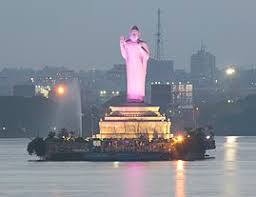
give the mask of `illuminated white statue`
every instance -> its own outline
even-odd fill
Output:
[[[123,36],[120,37],[120,47],[122,56],[124,59],[126,63],[127,83],[127,101],[130,102],[142,102],[144,101],[145,93],[145,85],[147,65],[147,62],[149,58],[149,50],[147,44],[143,41],[139,39],[140,37],[140,32],[137,26],[133,26],[130,31],[129,34],[129,38],[127,39]]]

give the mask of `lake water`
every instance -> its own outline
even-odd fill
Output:
[[[0,197],[9,197],[16,196],[27,197],[31,196],[42,197],[64,197],[68,196],[77,197],[145,197],[208,197],[212,196],[231,197],[256,197],[256,137],[216,137],[217,145],[217,149],[209,153],[217,158],[211,160],[187,162],[183,161],[157,162],[30,162],[27,160],[37,159],[26,154],[26,146],[29,141],[28,139],[0,139]]]

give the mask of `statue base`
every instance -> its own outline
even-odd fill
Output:
[[[125,138],[129,139],[134,138],[145,137],[151,139],[156,137],[161,138],[167,139],[171,137],[171,129],[170,131],[171,124],[170,120],[166,118],[167,117],[159,112],[160,106],[154,106],[148,105],[144,103],[126,103],[126,104],[115,106],[110,106],[107,113],[105,115],[100,121],[99,124],[100,130],[100,134],[97,134],[97,137],[102,139],[105,138],[120,138],[124,139]]]

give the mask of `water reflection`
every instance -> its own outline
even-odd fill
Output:
[[[226,138],[225,136],[225,141],[224,148],[225,152],[224,153],[224,157],[225,161],[236,161],[237,149],[238,143],[237,145],[238,137],[236,136],[227,136]]]
[[[65,195],[60,191],[53,191],[53,197],[63,197]]]
[[[236,177],[237,173],[237,157],[238,141],[238,137],[236,136],[227,136],[226,138],[225,136],[224,151],[224,161],[225,159],[224,166],[225,164],[224,168],[225,184],[224,186],[225,196],[236,196],[237,194],[237,190],[238,186]]]
[[[175,191],[176,197],[185,197],[185,180],[184,165],[184,161],[180,160],[176,161],[176,186]]]
[[[145,166],[141,163],[129,163],[127,166],[126,170],[126,174],[125,178],[126,178],[125,182],[126,188],[125,195],[126,193],[127,197],[144,197],[145,195],[144,190],[145,192],[145,188],[144,184],[145,180],[144,181],[145,176],[144,169]]]
[[[119,163],[121,162],[116,161],[114,162],[113,163],[113,167],[115,168],[119,168]]]

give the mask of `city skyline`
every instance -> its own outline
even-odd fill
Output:
[[[170,2],[166,1],[150,2],[142,1],[138,2],[132,1],[125,4],[114,0],[103,3],[96,1],[78,1],[74,2],[62,1],[51,1],[36,2],[30,1],[0,2],[0,24],[2,25],[0,35],[0,68],[11,66],[40,68],[45,65],[54,66],[66,66],[75,69],[107,69],[116,63],[123,63],[118,47],[119,36],[126,33],[129,28],[135,24],[139,26],[142,32],[142,39],[147,40],[152,51],[154,47],[157,17],[157,8],[162,9],[162,26],[164,41],[164,55],[166,59],[175,60],[175,68],[189,68],[191,55],[199,49],[201,40],[206,44],[208,50],[216,56],[216,66],[222,66],[228,64],[248,65],[256,62],[254,55],[256,48],[252,41],[256,32],[254,19],[256,15],[253,9],[256,5],[254,1],[241,2],[228,0],[224,2],[220,0],[212,2],[205,2],[201,0],[186,3],[177,1]],[[141,16],[142,10],[146,13]]]

